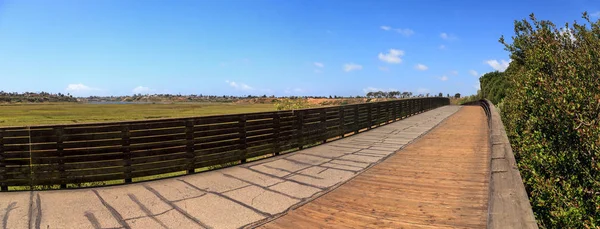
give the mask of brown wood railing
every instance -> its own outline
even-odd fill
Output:
[[[5,191],[14,186],[26,187],[55,186],[62,188],[81,187],[76,184],[119,180],[123,183],[132,183],[133,179],[177,172],[194,173],[196,169],[233,163],[243,163],[249,159],[267,155],[274,155],[316,144],[368,129],[442,106],[450,104],[448,98],[416,98],[381,102],[299,110],[170,119],[100,123],[0,128],[0,190]]]

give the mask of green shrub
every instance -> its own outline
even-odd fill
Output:
[[[515,21],[515,33],[512,44],[507,44],[502,37],[500,41],[511,54],[512,62],[506,72],[510,86],[506,93],[502,112],[505,125],[538,222],[542,228],[600,228],[600,37],[600,21],[591,22],[585,12],[583,17],[589,25],[576,24],[559,29],[549,21],[538,21],[532,14],[529,20]]]

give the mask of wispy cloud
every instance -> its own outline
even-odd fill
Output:
[[[449,79],[446,75],[442,75],[444,76],[439,77],[439,80],[443,81],[447,81]]]
[[[592,13],[591,12],[590,16],[596,18],[600,18],[600,11],[596,11],[598,12]]]
[[[511,61],[501,60],[500,61],[496,60],[488,60],[485,62],[495,70],[502,72],[506,70],[506,69],[509,65],[512,60]]]
[[[153,90],[148,87],[140,86],[133,88],[132,91],[133,93],[138,94],[143,94],[148,93],[152,91]]]
[[[454,70],[450,72],[451,74],[456,76],[457,75],[459,74],[458,71]]]
[[[478,77],[476,76],[479,76],[478,72],[474,70],[470,70],[469,73],[470,75]]]
[[[440,45],[439,48],[441,50],[445,50],[446,48],[446,46],[444,45]]]
[[[242,83],[240,83],[233,81],[226,80],[225,82],[230,86],[238,90],[248,91],[250,90],[254,90],[254,88],[246,84]]]
[[[398,64],[402,62],[402,60],[400,57],[404,55],[404,51],[395,49],[390,49],[388,53],[384,54],[385,53],[379,53],[378,58],[382,61],[393,64]]]
[[[380,71],[387,72],[389,71],[389,68],[381,66],[378,67],[378,68]]]
[[[315,62],[313,63],[314,65],[315,66],[319,68],[324,68],[325,67],[323,63],[319,62]]]
[[[411,29],[407,28],[393,28],[389,26],[380,26],[380,29],[387,31],[394,31],[402,35],[407,37],[413,35],[414,35],[415,32]]]
[[[455,40],[458,38],[454,35],[450,34],[444,32],[443,31],[440,35],[441,38],[445,40]]]
[[[317,73],[318,74],[323,72],[319,69],[314,69],[314,73]]]
[[[415,69],[422,71],[428,70],[428,67],[426,65],[422,64],[417,64],[415,67]]]
[[[65,90],[68,92],[79,93],[83,93],[95,91],[99,91],[99,89],[91,87],[88,86],[81,83],[77,83],[79,84],[69,84]]]
[[[361,65],[352,63],[348,63],[343,66],[343,70],[346,72],[349,72],[357,70],[360,70],[364,67]]]

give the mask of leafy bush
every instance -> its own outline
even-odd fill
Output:
[[[487,73],[480,77],[480,85],[481,89],[480,93],[482,98],[486,98],[492,102],[492,103],[497,104],[505,97],[506,93],[505,91],[507,87],[507,81],[505,77],[503,72],[495,71]]]
[[[529,20],[515,21],[515,34],[512,44],[507,44],[502,37],[500,41],[511,54],[512,62],[506,72],[506,76],[510,85],[503,106],[503,119],[522,174],[537,220],[541,227],[552,228],[600,228],[600,26],[600,21],[591,22],[585,12],[583,17],[590,25],[574,23],[571,27],[567,24],[559,30],[551,21],[538,21],[532,13]]]

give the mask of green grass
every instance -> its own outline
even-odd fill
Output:
[[[199,103],[163,104],[89,104],[67,103],[45,103],[43,104],[8,104],[0,105],[0,126],[23,126],[53,124],[66,124],[83,123],[140,120],[164,118],[189,117],[241,113],[269,111],[275,111],[274,104],[242,104],[220,103],[207,103],[203,104]]]

